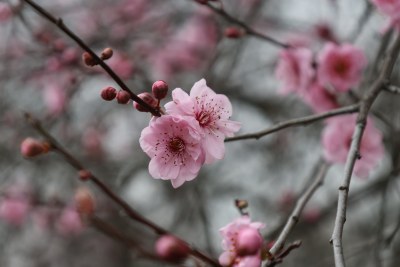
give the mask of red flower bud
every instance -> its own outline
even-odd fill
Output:
[[[29,137],[22,141],[20,148],[21,152],[21,153],[24,157],[29,158],[48,152],[50,146],[46,144],[30,137]]]
[[[149,93],[145,92],[138,95],[138,97],[142,99],[144,102],[155,108],[157,107],[157,100]],[[149,110],[145,107],[141,105],[136,102],[133,103],[134,108],[141,112],[149,112]]]
[[[162,235],[157,241],[155,247],[156,252],[158,256],[162,259],[166,261],[175,262],[180,262],[184,260],[188,255],[189,251],[189,247],[184,242],[173,236],[169,235]]]
[[[117,102],[120,104],[126,104],[128,103],[130,99],[130,95],[127,91],[121,90],[119,91],[118,92],[116,98],[117,98]]]
[[[263,240],[258,230],[250,227],[239,231],[237,238],[237,249],[238,255],[242,256],[249,255],[253,255],[257,253],[260,249],[262,245]]]
[[[91,180],[92,175],[90,171],[86,170],[82,169],[84,170],[80,170],[78,173],[80,180],[85,181],[89,180],[90,178]]]
[[[82,59],[85,65],[88,66],[93,66],[97,65],[97,62],[95,58],[93,58],[93,57],[90,53],[86,52],[85,51],[82,55]]]
[[[166,97],[166,96],[168,92],[168,84],[164,81],[161,80],[154,82],[152,86],[152,91],[153,95],[156,99],[160,100]]]
[[[109,101],[113,100],[117,95],[116,89],[112,87],[108,87],[104,88],[101,92],[101,96],[104,100]]]
[[[93,214],[95,207],[95,202],[93,197],[91,193],[88,188],[82,187],[81,187],[76,190],[74,198],[75,202],[77,211],[82,215],[87,216],[89,216]]]
[[[100,57],[102,60],[106,60],[111,58],[113,54],[113,50],[110,48],[105,48],[102,52]]]
[[[226,37],[231,38],[237,38],[241,37],[244,33],[243,30],[240,29],[236,27],[229,27],[225,29],[224,34]]]

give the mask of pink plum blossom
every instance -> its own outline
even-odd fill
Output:
[[[321,86],[331,86],[336,90],[342,92],[348,91],[352,87],[357,85],[360,81],[363,68],[367,65],[367,59],[362,50],[350,44],[337,45],[333,43],[327,43],[318,55],[318,80]]]
[[[310,86],[308,90],[304,91],[304,92],[301,96],[304,100],[311,108],[316,113],[328,111],[335,108],[339,107],[339,106],[334,95],[325,88],[318,84],[319,83],[314,83],[314,84]]]
[[[264,224],[257,222],[252,222],[248,216],[242,216],[226,226],[220,229],[220,233],[223,237],[222,246],[225,251],[219,256],[219,262],[222,266],[237,267],[259,267],[261,264],[261,250],[263,241],[259,230],[264,227]],[[251,235],[251,240],[245,240],[245,242],[241,241],[242,245],[238,242],[243,233],[247,238]],[[246,251],[253,253],[249,254],[243,253],[243,242],[251,248]],[[239,252],[239,245],[242,247]],[[255,232],[259,235],[254,236]],[[255,249],[253,245],[257,246]]]
[[[62,212],[56,223],[56,228],[59,233],[63,235],[78,234],[84,229],[84,226],[81,219],[79,214],[75,208],[71,207],[66,207]]]
[[[202,79],[193,85],[189,95],[180,88],[173,90],[172,95],[173,100],[165,105],[167,113],[172,114],[176,114],[184,116],[189,116],[195,119],[200,127],[200,131],[204,140],[202,142],[206,155],[206,164],[212,163],[219,159],[223,159],[225,151],[224,140],[226,136],[230,137],[240,129],[241,123],[229,120],[229,119],[232,114],[232,107],[230,101],[225,95],[217,94],[210,88],[206,84],[206,80]]]
[[[338,163],[345,164],[347,157],[349,151],[356,122],[357,115],[347,115],[345,116],[336,117],[327,120],[327,124],[322,134],[322,142],[324,150],[324,156],[327,161],[333,163]],[[369,173],[377,164],[380,159],[382,159],[384,152],[384,148],[382,142],[382,135],[380,131],[374,127],[372,119],[368,119],[362,140],[360,146],[360,151],[361,159],[356,161],[354,169],[354,174],[360,177],[367,177]]]
[[[22,224],[25,220],[31,208],[30,202],[27,198],[19,197],[17,198],[6,198],[1,201],[0,206],[0,219],[1,219],[12,225],[18,226]]]
[[[43,92],[44,94],[44,100],[47,107],[48,111],[51,115],[56,116],[63,112],[66,106],[67,102],[67,96],[64,89],[60,86],[54,83],[55,84],[51,83],[45,87]]]
[[[109,65],[121,78],[125,79],[129,79],[133,75],[135,68],[134,70],[134,65],[132,61],[127,57],[118,53],[114,52],[113,57],[108,60]]]
[[[194,180],[205,160],[205,155],[203,151],[202,144],[201,130],[199,125],[195,118],[187,116],[171,115],[162,115],[164,116],[152,119],[149,126],[144,129],[141,133],[140,142],[141,147],[146,154],[151,157],[149,167],[149,171],[153,178],[167,180],[171,180],[172,185],[175,189],[180,186],[186,181]]]
[[[281,51],[275,72],[275,75],[278,80],[282,82],[282,86],[279,91],[283,95],[294,92],[301,92],[307,89],[310,85],[314,77],[315,73],[313,66],[313,56],[311,50],[304,48],[299,48],[295,49],[288,49]]]

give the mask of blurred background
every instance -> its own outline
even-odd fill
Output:
[[[20,0],[0,0],[0,187],[1,195],[0,210],[13,210],[16,214],[0,219],[0,266],[9,267],[81,266],[167,266],[167,264],[140,252],[144,250],[151,254],[157,237],[153,232],[124,216],[114,204],[93,186],[87,183],[96,200],[96,215],[136,241],[140,249],[131,249],[84,223],[80,224],[73,206],[74,191],[81,185],[77,173],[58,154],[50,153],[28,160],[20,154],[20,142],[27,137],[41,138],[26,122],[22,112],[29,112],[42,121],[44,127],[79,160],[143,215],[216,258],[222,251],[219,229],[241,215],[233,203],[236,198],[248,200],[251,219],[267,224],[262,232],[268,244],[276,238],[299,196],[314,177],[322,159],[321,133],[323,122],[286,129],[257,140],[244,140],[226,143],[226,157],[218,163],[204,166],[197,178],[174,190],[169,181],[155,180],[147,173],[149,158],[140,148],[138,140],[142,129],[148,125],[151,114],[136,112],[131,103],[124,105],[100,99],[100,89],[109,86],[118,87],[99,66],[87,67],[81,61],[82,50],[63,33]],[[150,92],[152,83],[157,80],[165,80],[171,89],[179,87],[188,92],[196,81],[205,78],[209,87],[218,93],[227,94],[233,105],[233,119],[242,123],[240,134],[263,130],[277,122],[313,114],[312,110],[299,97],[278,95],[279,83],[274,74],[278,55],[282,48],[249,35],[228,39],[226,29],[235,25],[197,2],[188,0],[62,0],[44,0],[39,3],[58,17],[98,53],[108,46],[114,50],[114,56],[107,62],[135,93]],[[223,8],[227,13],[262,33],[289,44],[304,44],[317,53],[332,35],[340,43],[352,43],[365,51],[369,62],[362,84],[341,98],[342,105],[351,103],[365,91],[376,75],[379,59],[394,34],[385,30],[386,19],[367,0],[223,0]],[[348,266],[400,266],[400,239],[397,233],[400,222],[400,188],[397,163],[400,120],[398,107],[400,96],[383,92],[373,107],[375,125],[384,133],[385,157],[367,179],[354,178],[351,185],[348,214],[344,232],[344,248]],[[300,239],[304,243],[286,258],[280,266],[334,266],[332,249],[329,240],[333,229],[338,189],[343,173],[343,166],[337,164],[330,167],[324,182],[309,202],[288,242]],[[204,266],[191,258],[181,266]],[[396,65],[392,82],[399,84],[400,74]]]

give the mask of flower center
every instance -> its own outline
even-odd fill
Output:
[[[199,122],[200,126],[206,126],[211,121],[211,117],[209,113],[202,111],[201,112],[196,114],[196,120]]]
[[[334,66],[334,68],[335,72],[341,76],[343,76],[348,72],[349,66],[348,61],[344,59],[339,59]]]
[[[185,145],[184,141],[180,138],[178,137],[173,137],[175,138],[171,138],[168,144],[168,147],[170,151],[178,153],[183,151],[185,149]]]

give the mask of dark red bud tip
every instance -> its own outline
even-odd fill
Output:
[[[88,66],[93,66],[97,65],[96,59],[94,58],[93,57],[90,53],[86,52],[85,51],[82,55],[82,59],[85,65]]]
[[[208,0],[194,0],[197,2],[204,5],[208,3]]]
[[[145,92],[138,95],[139,99],[140,98],[146,103],[152,107],[156,108],[158,103],[157,100],[149,93]],[[134,102],[133,105],[135,109],[141,112],[149,112],[149,110],[145,107],[141,105],[136,102]]]
[[[152,91],[153,95],[156,99],[160,100],[165,98],[168,92],[168,84],[164,81],[160,80],[155,82],[154,83],[152,86]]]
[[[101,91],[101,95],[102,99],[107,100],[105,101],[110,101],[114,99],[115,99],[116,95],[117,97],[117,92],[115,88],[111,87],[107,87],[105,88]]]
[[[91,180],[92,175],[90,171],[86,170],[82,169],[84,170],[80,170],[78,173],[80,180],[85,181],[89,180],[90,178]]]
[[[162,259],[166,261],[173,262],[177,263],[183,261],[188,255],[190,250],[188,246],[184,242],[173,236],[169,235],[162,235],[157,241],[155,247],[156,252],[158,256]]]
[[[105,48],[102,52],[100,57],[102,60],[106,60],[111,58],[113,54],[113,50],[110,48]]]
[[[130,98],[130,94],[126,91],[121,90],[121,91],[118,92],[116,98],[117,98],[117,102],[120,104],[127,104],[129,102]]]
[[[236,27],[229,27],[225,29],[224,34],[226,37],[231,38],[239,38],[244,34],[243,30],[240,29]]]
[[[21,143],[20,150],[22,155],[27,158],[31,158],[41,154],[45,153],[49,150],[49,146],[47,144],[37,140],[30,137],[28,137]]]

